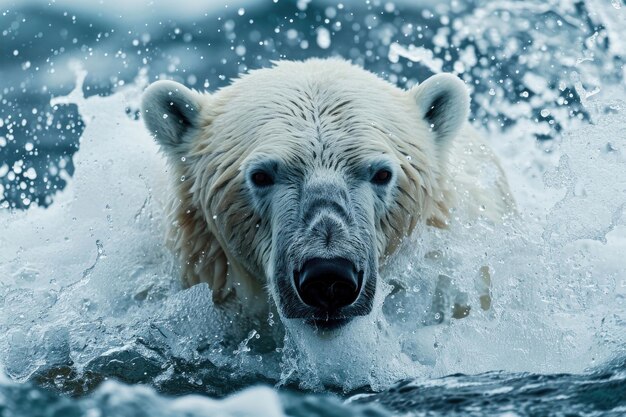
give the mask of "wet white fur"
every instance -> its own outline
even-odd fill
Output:
[[[247,191],[245,167],[257,160],[270,156],[289,162],[310,154],[319,141],[325,141],[334,158],[358,160],[384,154],[397,168],[398,189],[380,221],[369,226],[375,237],[375,256],[380,260],[392,255],[402,240],[421,224],[445,228],[449,212],[453,207],[474,215],[482,214],[495,221],[513,209],[513,202],[498,162],[485,142],[468,123],[469,95],[462,81],[449,74],[435,75],[409,91],[403,90],[346,61],[313,59],[303,62],[279,61],[270,68],[251,71],[215,93],[199,93],[171,81],[159,81],[148,87],[143,100],[142,114],[147,126],[169,158],[173,188],[171,200],[169,243],[180,258],[184,283],[188,285],[206,281],[212,287],[216,303],[235,298],[245,311],[265,311],[268,291],[276,297],[276,289],[266,275],[274,269],[272,224],[281,219],[264,219]],[[317,164],[307,159],[309,173],[319,172]],[[347,104],[331,110],[343,100]],[[373,204],[366,199],[361,204]]]

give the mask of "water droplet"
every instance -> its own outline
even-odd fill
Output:
[[[168,117],[168,115],[167,114],[163,114],[162,118],[163,116],[163,119],[167,119]]]
[[[180,179],[181,183],[183,181],[185,181],[185,175],[182,175]]]
[[[317,30],[317,38],[316,40],[319,47],[323,49],[327,49],[330,47],[331,43],[331,38],[329,30],[323,27],[319,27]]]
[[[540,112],[541,116],[544,117],[544,118],[549,116],[550,115],[550,111],[547,109],[542,109]]]

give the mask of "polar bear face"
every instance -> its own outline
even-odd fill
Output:
[[[180,258],[186,283],[208,282],[218,303],[233,293],[244,302],[254,303],[268,293],[284,319],[297,319],[319,327],[335,327],[346,323],[353,317],[370,313],[377,286],[380,265],[419,222],[427,221],[440,226],[445,223],[447,204],[444,182],[447,144],[452,140],[467,117],[469,98],[462,82],[449,74],[436,76],[410,91],[403,91],[365,71],[341,60],[311,60],[304,62],[279,62],[273,68],[254,71],[214,94],[199,94],[173,82],[158,82],[149,87],[143,99],[143,115],[147,126],[171,161],[178,194],[172,203],[171,241]]]

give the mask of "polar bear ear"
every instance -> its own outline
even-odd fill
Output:
[[[411,92],[420,112],[421,117],[425,120],[436,135],[437,142],[442,145],[448,143],[456,136],[469,114],[469,94],[464,83],[457,77],[450,74],[436,74],[412,89]]]
[[[142,114],[147,128],[166,153],[175,152],[185,141],[189,132],[199,126],[201,95],[189,89],[179,83],[171,81],[156,81],[147,88],[142,99]]]

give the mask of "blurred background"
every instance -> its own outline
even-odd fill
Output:
[[[107,95],[142,76],[150,81],[160,78],[174,79],[198,90],[215,91],[242,72],[270,65],[272,60],[340,56],[373,71],[404,89],[435,72],[452,72],[464,79],[472,91],[474,124],[490,131],[521,131],[547,143],[558,136],[566,124],[590,118],[580,103],[601,91],[598,86],[623,83],[626,34],[622,0],[538,0],[516,1],[357,0],[353,1],[269,0],[245,1],[85,0],[0,0],[0,207],[24,209],[34,204],[48,206],[73,172],[72,155],[78,150],[84,123],[75,105],[50,106],[51,97],[68,94],[75,86],[77,66],[88,70],[83,95]],[[126,108],[130,118],[139,118],[137,108]]]

